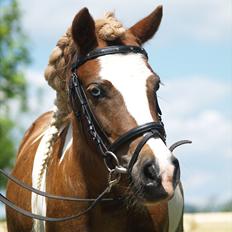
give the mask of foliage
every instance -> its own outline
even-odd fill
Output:
[[[228,201],[221,205],[220,210],[223,212],[232,212],[232,199]]]
[[[217,203],[215,200],[214,204],[207,202],[206,205],[199,207],[201,206],[199,206],[188,204],[185,205],[185,213],[189,213],[206,212],[204,213],[211,212],[232,212],[232,199],[230,199],[222,203]]]
[[[26,100],[26,83],[25,78],[23,74],[23,69],[25,64],[29,63],[29,58],[28,51],[26,45],[27,38],[22,31],[21,27],[20,16],[21,18],[20,11],[18,4],[16,0],[1,0],[0,5],[0,55],[1,59],[0,66],[0,96],[1,112],[9,110],[9,100],[17,98],[19,99],[24,109]]]
[[[12,138],[11,132],[13,128],[14,125],[11,120],[4,118],[0,118],[0,148],[1,152],[0,159],[0,168],[2,169],[8,167],[12,165],[13,157],[13,156],[15,153],[14,141]],[[4,186],[6,182],[6,179],[0,178],[0,186]]]
[[[21,12],[17,0],[1,0],[0,3],[0,168],[6,168],[11,166],[15,151],[13,132],[15,125],[10,116],[12,112],[16,113],[16,109],[15,105],[20,105],[19,112],[26,110],[26,101],[27,85],[23,70],[30,61],[27,45],[27,39],[21,28]],[[0,188],[3,182],[0,181]]]
[[[189,204],[185,204],[185,205],[184,209],[185,213],[195,213],[199,211],[200,211],[200,209],[193,205]]]

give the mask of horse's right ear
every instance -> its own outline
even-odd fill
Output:
[[[72,23],[71,31],[72,33],[72,37],[74,41],[77,46],[78,50],[81,55],[85,55],[91,50],[97,47],[97,40],[95,30],[95,23],[87,8],[83,8],[75,17]]]

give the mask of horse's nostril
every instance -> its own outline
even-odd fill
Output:
[[[159,175],[159,169],[154,162],[150,163],[149,163],[144,166],[143,173],[146,180],[153,182],[156,181],[154,182],[158,182],[159,178],[160,180]]]

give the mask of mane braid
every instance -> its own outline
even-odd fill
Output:
[[[76,48],[73,41],[71,36],[71,32],[70,27],[65,34],[58,41],[56,46],[53,50],[49,58],[49,62],[44,74],[46,79],[48,83],[56,92],[56,97],[55,104],[57,107],[60,116],[63,117],[67,116],[71,111],[69,107],[68,100],[67,80],[71,74],[70,68],[74,57],[76,52]]]
[[[50,155],[51,155],[53,150],[53,146],[59,134],[60,128],[61,130],[61,125],[63,125],[63,116],[60,112],[56,106],[55,106],[50,124],[42,138],[36,153],[35,157],[41,157],[41,161],[38,162],[40,163],[36,163],[37,165],[38,170],[35,175],[35,179],[33,183],[33,187],[41,191],[45,191],[46,181],[46,172],[49,161]],[[44,230],[44,222],[37,220],[33,220],[33,223],[32,232],[36,231],[40,231],[43,232]],[[46,205],[45,200],[42,196],[42,203],[41,200],[41,196],[35,194],[33,198],[34,199],[33,204],[42,206]],[[36,214],[41,214],[41,212],[37,210],[39,209],[34,209]],[[42,182],[44,182],[43,184],[42,186]]]
[[[63,121],[63,117],[64,116],[60,115],[60,112],[57,107],[55,107],[50,124],[48,129],[47,130],[47,139],[45,142],[43,158],[43,160],[39,175],[36,184],[38,189],[42,188],[41,187],[41,182],[45,171],[47,167],[50,155],[52,153],[52,149],[55,142],[59,133],[59,128],[60,130]]]

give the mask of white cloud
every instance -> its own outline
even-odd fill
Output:
[[[206,184],[213,179],[213,176],[206,172],[203,172],[202,171],[198,172],[192,173],[192,176],[191,176],[187,179],[186,180],[185,188],[189,190],[187,191],[191,191],[189,192],[196,190],[194,189],[199,189],[203,187],[205,187]]]
[[[231,173],[229,171],[225,172],[224,167],[222,172],[220,173],[213,171],[208,171],[206,167],[203,171],[192,167],[191,172],[186,175],[182,179],[185,195],[186,202],[203,207],[209,204],[210,200],[214,199],[214,205],[224,203],[229,200],[231,200],[232,194],[232,177],[227,175]],[[219,194],[222,189],[223,189],[223,194]]]
[[[178,38],[188,37],[196,39],[208,41],[225,39],[227,36],[227,40],[231,39],[232,13],[232,5],[230,0],[203,0],[205,1],[197,0],[187,0],[189,1],[180,0],[169,1],[167,8],[167,18],[166,20],[170,29],[171,26],[175,30],[170,30],[170,34],[174,32],[174,36],[178,36]]]
[[[160,101],[164,106],[167,114],[177,115],[182,117],[192,115],[197,112],[199,112],[199,109],[210,110],[214,107],[220,106],[224,105],[227,99],[232,96],[232,92],[231,85],[232,83],[228,83],[217,78],[211,78],[204,76],[197,75],[183,78],[176,78],[166,81],[164,87],[162,87],[159,94],[161,97]]]
[[[223,188],[226,197],[218,199],[222,201],[231,198],[231,185],[229,184],[231,180],[230,176],[232,159],[232,131],[231,110],[229,101],[232,97],[232,92],[231,85],[222,80],[217,80],[201,76],[195,76],[166,81],[166,85],[162,87],[159,95],[161,96],[159,101],[163,112],[163,118],[166,128],[168,136],[168,144],[174,141],[182,139],[189,139],[193,141],[192,145],[187,145],[177,149],[175,153],[181,162],[183,181],[185,188],[187,202],[202,204],[207,203],[207,199],[218,194],[216,183],[220,183],[220,188]],[[212,171],[214,166],[217,167],[217,171]],[[221,165],[222,172],[218,173],[221,168],[217,165]]]
[[[190,137],[194,142],[194,147],[198,147],[198,149],[201,149],[201,153],[206,151],[210,152],[214,151],[213,154],[220,149],[224,150],[228,146],[222,147],[226,142],[229,146],[229,142],[231,135],[232,128],[231,121],[218,112],[216,111],[202,111],[195,117],[188,117],[184,119],[179,118],[174,116],[175,115],[166,116],[166,120],[169,128],[170,135],[173,135],[173,137],[179,137],[181,134]]]
[[[35,38],[43,38],[50,39],[62,35],[70,24],[74,16],[79,10],[85,6],[88,7],[91,13],[95,17],[101,17],[106,11],[115,10],[118,17],[128,26],[134,23],[148,14],[159,4],[163,4],[164,8],[164,15],[161,29],[163,39],[173,41],[174,38],[191,38],[209,41],[214,40],[223,40],[227,37],[231,37],[231,23],[232,25],[231,2],[228,0],[207,0],[203,1],[197,0],[190,0],[186,1],[182,0],[174,0],[170,1],[166,0],[154,1],[151,0],[136,2],[136,4],[131,0],[124,1],[123,3],[116,0],[110,1],[106,0],[96,1],[91,0],[77,1],[73,0],[59,1],[52,0],[48,1],[43,0],[39,1],[21,0],[22,6],[24,10],[24,24],[31,36]]]
[[[52,108],[55,97],[55,91],[51,89],[46,82],[43,75],[43,72],[36,71],[32,70],[26,70],[25,73],[26,78],[28,85],[27,99],[28,107],[28,112],[20,114],[20,120],[18,115],[19,109],[19,102],[16,100],[11,101],[10,105],[11,109],[11,117],[16,120],[15,121],[19,122],[19,126],[27,129],[38,116],[43,113],[50,110]]]
[[[45,112],[51,109],[53,105],[53,103],[55,99],[55,91],[49,86],[48,85],[44,78],[43,73],[36,71],[31,70],[27,70],[26,74],[26,78],[28,82],[29,86],[28,99],[28,103],[30,111],[30,113],[29,111],[31,117],[36,117],[40,114]]]
[[[27,71],[26,69],[25,76],[26,74],[26,79],[32,86],[37,87],[44,87],[48,85],[46,81],[42,71],[37,71],[29,69]]]
[[[164,120],[168,129],[169,139],[173,140],[182,138],[186,136],[194,141],[191,147],[192,153],[201,154],[203,153],[214,156],[219,154],[229,158],[232,156],[232,146],[231,142],[232,134],[232,130],[231,113],[228,100],[232,95],[232,91],[231,86],[226,83],[225,82],[213,79],[201,77],[187,77],[184,79],[180,79],[170,80],[162,89],[159,95],[161,96],[160,103],[161,107],[163,108]]]

